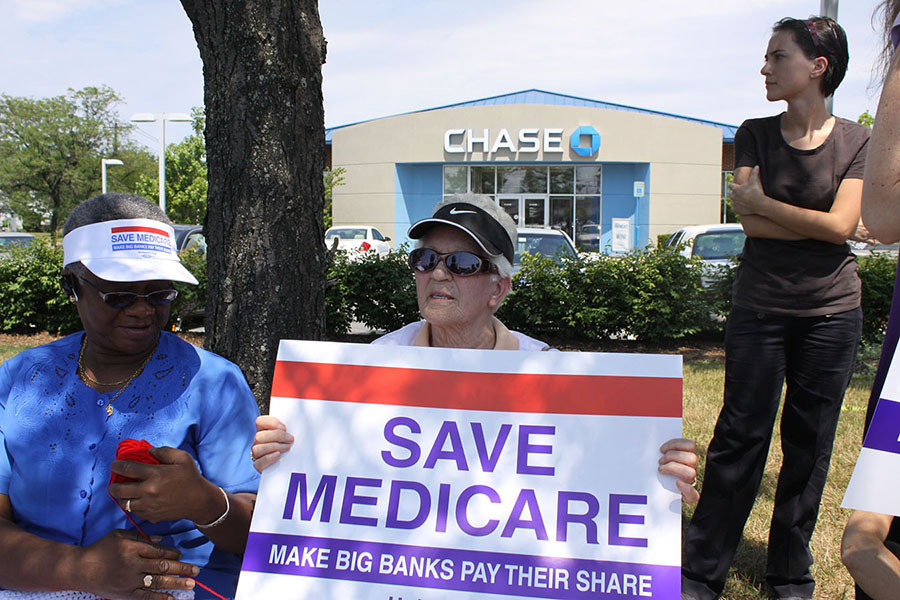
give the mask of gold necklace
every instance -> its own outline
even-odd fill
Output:
[[[119,381],[113,382],[102,382],[92,377],[87,371],[82,362],[82,358],[84,345],[84,341],[78,358],[78,374],[84,383],[90,383],[99,386],[111,387],[114,386],[120,386],[128,381],[131,378],[125,378]]]
[[[86,346],[86,333],[82,339],[77,362],[77,373],[84,383],[88,383],[88,381],[100,386],[111,386],[123,384],[117,392],[111,397],[106,406],[107,417],[111,417],[114,412],[113,403],[125,390],[136,377],[140,375],[154,354],[159,342],[158,337],[154,347],[135,372],[129,378],[116,382],[106,383],[100,382],[88,375],[83,364],[83,360],[84,350]]]

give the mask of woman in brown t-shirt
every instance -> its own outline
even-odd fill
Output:
[[[829,18],[787,19],[775,23],[762,70],[769,101],[786,101],[787,111],[773,117],[745,121],[735,137],[735,182],[731,187],[733,204],[748,237],[741,255],[726,332],[726,370],[724,402],[709,449],[700,501],[685,538],[682,597],[710,600],[721,592],[745,523],[759,488],[784,382],[787,386],[781,425],[783,457],[770,531],[766,579],[775,598],[811,598],[814,587],[809,546],[828,469],[835,428],[861,333],[860,284],[853,256],[846,243],[858,225],[868,129],[830,114],[824,103],[844,77],[849,56],[844,31]]]

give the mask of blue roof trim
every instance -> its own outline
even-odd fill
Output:
[[[634,107],[591,99],[534,89],[526,90],[468,101],[391,115],[396,116],[460,107],[526,104],[535,104],[577,106],[618,110],[663,116],[716,127],[722,130],[723,142],[733,142],[738,126],[659,111]],[[326,144],[331,144],[334,130],[388,117],[380,117],[376,119],[369,119],[326,129]]]

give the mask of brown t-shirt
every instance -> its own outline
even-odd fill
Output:
[[[757,311],[794,316],[818,316],[852,310],[860,305],[860,285],[854,256],[846,243],[840,245],[813,239],[792,241],[747,237],[740,259],[733,295],[734,305]],[[869,128],[838,117],[831,133],[824,143],[812,150],[802,150],[791,147],[784,141],[780,128],[780,116],[745,121],[735,135],[735,168],[759,165],[762,187],[767,196],[792,205],[825,212],[830,210],[840,183],[847,178],[862,179],[869,136]]]

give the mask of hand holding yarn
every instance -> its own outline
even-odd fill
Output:
[[[145,441],[125,440],[119,446],[116,460],[111,465],[110,494],[118,500],[122,506],[140,518],[153,522],[187,519],[200,523],[206,523],[215,519],[224,509],[224,501],[219,488],[204,478],[200,473],[194,460],[187,452],[171,447],[155,448]]]

